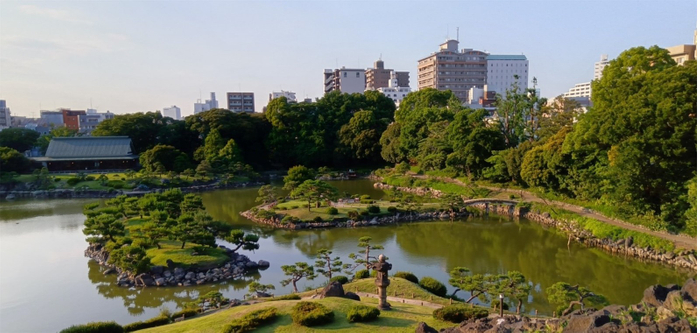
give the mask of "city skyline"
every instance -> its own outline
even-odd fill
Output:
[[[564,93],[575,84],[593,79],[593,66],[603,53],[613,59],[622,51],[632,47],[657,45],[664,48],[693,42],[693,32],[697,27],[695,2],[679,1],[663,6],[650,2],[613,1],[592,6],[590,2],[465,3],[439,2],[440,6],[427,6],[427,2],[379,2],[371,4],[354,2],[326,3],[312,2],[189,2],[170,4],[143,2],[1,2],[0,7],[0,99],[5,99],[14,116],[38,116],[40,109],[68,108],[82,110],[91,106],[103,112],[109,110],[117,114],[161,110],[169,104],[182,108],[182,116],[192,115],[196,100],[213,92],[225,97],[227,92],[248,91],[255,93],[256,112],[261,112],[270,92],[283,90],[295,92],[299,99],[321,97],[324,92],[321,83],[324,68],[370,68],[380,56],[393,70],[410,72],[412,90],[417,90],[417,60],[430,55],[448,38],[455,38],[459,26],[460,48],[470,48],[496,54],[524,54],[530,62],[530,79],[537,77],[542,96],[551,97]],[[229,13],[237,13],[236,20],[225,22]],[[491,13],[495,15],[468,15],[472,12]]]

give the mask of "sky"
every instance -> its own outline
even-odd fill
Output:
[[[592,80],[594,63],[605,53],[611,58],[632,47],[657,45],[663,47],[692,43],[697,24],[697,1],[573,1],[569,0],[529,1],[263,1],[1,1],[0,5],[0,99],[5,99],[13,115],[39,117],[39,110],[94,108],[119,114],[161,110],[172,105],[180,106],[183,116],[192,114],[197,98],[208,99],[209,92],[215,92],[222,108],[228,91],[251,91],[255,93],[255,107],[259,113],[267,103],[269,92],[283,90],[296,92],[297,99],[322,97],[323,91],[323,70],[328,67],[369,68],[381,56],[387,68],[410,72],[411,89],[417,89],[417,61],[436,51],[447,38],[455,38],[459,26],[460,49],[471,48],[495,54],[525,54],[530,62],[530,80],[536,76],[542,97],[555,97],[576,84]]]

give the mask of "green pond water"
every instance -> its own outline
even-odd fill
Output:
[[[70,325],[95,321],[114,320],[122,324],[155,317],[163,306],[175,310],[177,306],[198,297],[200,293],[216,290],[231,298],[242,298],[249,282],[255,280],[276,286],[275,294],[289,293],[292,286],[282,287],[279,283],[283,276],[280,266],[301,261],[312,262],[316,251],[321,248],[328,248],[348,262],[347,254],[357,251],[357,238],[369,235],[386,249],[378,251],[388,256],[394,271],[411,271],[419,277],[431,276],[447,284],[448,273],[454,266],[465,266],[477,273],[495,273],[517,270],[523,273],[533,286],[533,292],[523,307],[528,312],[552,313],[553,307],[547,303],[544,290],[553,283],[560,281],[583,285],[606,296],[613,304],[631,304],[639,301],[645,288],[653,284],[682,283],[695,272],[608,254],[602,251],[573,244],[567,249],[567,237],[527,220],[512,220],[497,216],[452,222],[438,221],[366,228],[289,231],[272,229],[258,225],[237,214],[255,205],[256,188],[209,192],[202,194],[206,208],[213,217],[261,236],[259,251],[244,253],[254,260],[269,260],[271,267],[242,279],[203,286],[131,289],[114,286],[116,275],[103,276],[102,268],[82,255],[87,245],[81,231],[83,222],[82,206],[95,199],[43,200],[0,202],[0,332],[55,332]],[[342,192],[368,194],[377,199],[385,194],[373,188],[369,180],[333,182]],[[303,280],[299,283],[300,289],[323,284],[322,277],[310,282]]]

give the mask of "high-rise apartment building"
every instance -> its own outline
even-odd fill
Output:
[[[272,92],[269,96],[269,101],[273,101],[272,100],[280,97],[284,97],[286,98],[288,102],[297,102],[296,95],[294,92],[281,90],[283,91],[276,92]]]
[[[397,107],[404,98],[405,98],[407,94],[411,92],[411,88],[408,86],[400,86],[398,76],[393,70],[390,74],[390,78],[387,83],[387,87],[381,87],[376,90],[382,93],[387,97],[393,100]]]
[[[506,91],[511,89],[514,84],[517,84],[520,92],[524,93],[528,87],[529,67],[529,62],[524,55],[488,55],[486,58],[488,71],[487,74],[487,90],[505,97]],[[468,98],[468,100],[473,100],[473,98]]]
[[[12,123],[12,119],[11,115],[10,110],[7,106],[5,100],[0,100],[0,130],[10,127]]]
[[[591,97],[591,82],[587,82],[583,83],[579,83],[577,84],[572,88],[570,88],[568,92],[563,94],[563,97],[567,98],[582,97]]]
[[[194,114],[198,114],[198,113],[218,108],[218,101],[216,100],[215,93],[211,91],[211,99],[207,100],[203,103],[202,103],[200,98],[194,105]]]
[[[63,113],[60,111],[54,111],[40,110],[40,118],[39,125],[51,127],[58,127],[63,126]]]
[[[361,69],[347,69],[343,67],[340,69],[324,69],[324,94],[333,91],[339,91],[343,93],[364,93],[366,81],[365,74],[365,70]]]
[[[181,118],[181,112],[180,108],[174,105],[170,107],[163,108],[162,113],[163,117],[169,117],[175,120],[180,120]]]
[[[78,110],[62,109],[61,112],[63,116],[63,125],[69,129],[73,130],[80,131],[80,116],[86,115],[86,111],[82,110]]]
[[[695,60],[696,49],[696,45],[685,44],[683,45],[679,45],[667,48],[670,55],[678,65],[683,65],[687,61],[691,60]]]
[[[608,56],[607,54],[603,54],[605,55],[601,55],[600,61],[596,62],[594,66],[594,75],[593,80],[597,80],[601,78],[602,78],[603,70],[609,63]]]
[[[98,113],[96,109],[87,109],[86,113],[78,116],[79,122],[79,132],[84,133],[90,133],[96,128],[98,124],[105,120],[113,119],[115,114],[108,111],[104,113]]]
[[[254,93],[250,92],[228,92],[227,95],[228,110],[235,112],[247,112],[251,113],[255,112],[254,101]]]
[[[384,62],[380,59],[374,63],[374,68],[369,68],[365,70],[365,90],[376,90],[383,87],[389,87],[389,83],[393,72],[396,77],[398,84],[397,86],[404,87],[409,87],[409,72],[405,71],[395,71],[392,69],[384,69]]]
[[[488,54],[482,51],[467,49],[458,50],[459,41],[455,40],[448,40],[440,46],[440,50],[418,61],[418,89],[433,88],[441,91],[450,90],[463,102],[467,101],[469,89],[474,87],[479,88],[483,88],[487,80],[487,64],[486,57]]]

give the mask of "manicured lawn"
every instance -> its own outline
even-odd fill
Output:
[[[278,309],[279,316],[275,322],[259,327],[255,332],[369,332],[374,333],[378,331],[385,332],[414,332],[419,322],[423,321],[434,328],[439,329],[456,326],[454,324],[437,320],[432,318],[432,308],[403,304],[392,304],[392,311],[382,311],[378,319],[367,323],[351,323],[347,321],[346,314],[350,307],[359,303],[376,307],[377,300],[372,298],[363,298],[361,302],[341,298],[331,297],[318,300],[314,300],[328,307],[334,311],[335,317],[333,323],[326,325],[309,328],[293,324],[290,314],[291,308],[300,301],[283,301],[265,302],[247,306],[240,306],[178,323],[157,327],[138,332],[164,332],[183,333],[188,332],[217,333],[221,331],[222,327],[239,317],[256,310],[273,306]]]
[[[332,215],[327,213],[328,206],[324,204],[321,208],[316,208],[314,202],[310,211],[305,205],[309,204],[305,201],[293,200],[287,202],[278,204],[276,211],[277,213],[290,215],[298,218],[302,220],[311,220],[318,216],[325,220],[331,220],[335,218],[348,218],[348,212],[353,211],[358,211],[366,210],[369,204],[354,203],[350,204],[342,204],[336,207],[338,210],[338,214]],[[380,207],[380,214],[372,214],[369,216],[384,215],[389,214],[388,207],[397,207],[398,203],[380,200],[375,202],[373,205]],[[439,208],[439,203],[425,203],[421,205],[424,208]]]
[[[389,277],[391,282],[387,289],[387,295],[405,298],[411,298],[428,302],[446,305],[449,304],[449,299],[440,297],[432,294],[422,288],[417,284],[401,278]],[[351,282],[343,285],[345,291],[355,292],[356,291],[376,294],[375,278],[368,278]],[[314,294],[318,291],[311,291],[300,294],[303,296],[309,296]],[[448,292],[454,287],[448,286]],[[322,289],[318,289],[319,293]]]
[[[187,243],[184,249],[180,249],[181,243],[173,241],[160,241],[161,249],[154,248],[150,248],[146,251],[153,265],[167,266],[167,260],[169,259],[178,264],[185,266],[190,266],[195,265],[200,266],[219,265],[225,262],[229,258],[226,254],[224,250],[217,248],[213,248],[207,247],[204,253],[194,256],[192,254],[195,245],[191,243]]]

